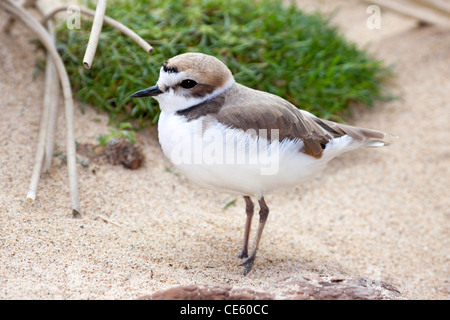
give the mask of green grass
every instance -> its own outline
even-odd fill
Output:
[[[110,141],[114,139],[121,139],[128,142],[129,144],[133,144],[136,142],[135,133],[132,129],[132,125],[128,122],[124,122],[120,124],[118,129],[113,128],[109,128],[110,133],[108,134],[104,134],[100,135],[97,139],[100,145],[105,146],[107,146]]]
[[[92,21],[82,18],[82,30],[68,30],[64,24],[57,30],[58,44],[63,50],[63,56],[76,96],[81,102],[109,112],[111,120],[119,122],[138,120],[140,126],[157,122],[159,111],[158,103],[153,99],[129,99],[132,93],[155,84],[158,78],[160,66],[169,58],[183,52],[201,52],[217,56],[231,69],[237,81],[247,86],[279,95],[301,108],[328,119],[341,120],[352,102],[362,102],[370,107],[377,100],[390,98],[381,83],[391,74],[381,61],[376,61],[344,38],[335,27],[330,26],[329,21],[319,15],[307,15],[294,6],[282,6],[279,1],[207,0],[116,0],[108,2],[107,15],[130,27],[154,47],[154,53],[149,55],[131,40],[108,26],[104,25],[92,70],[87,70],[81,65],[89,35]],[[88,7],[95,8],[90,2]]]

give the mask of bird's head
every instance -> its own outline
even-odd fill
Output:
[[[152,96],[158,101],[163,112],[174,112],[185,109],[203,102],[223,92],[232,86],[235,82],[232,74],[228,67],[218,59],[212,56],[200,53],[184,53],[176,56],[166,61],[160,70],[160,75],[156,85],[135,93],[130,97],[143,97]]]

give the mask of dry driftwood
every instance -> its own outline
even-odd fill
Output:
[[[341,278],[322,279],[318,281],[312,280],[305,277],[289,277],[270,284],[265,291],[259,291],[249,288],[234,287],[227,285],[199,285],[195,284],[191,285],[177,286],[155,292],[149,295],[141,296],[136,299],[141,300],[405,300],[397,288],[383,281],[364,278],[345,279]]]

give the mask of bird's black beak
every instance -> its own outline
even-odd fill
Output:
[[[136,92],[132,95],[131,94],[131,98],[141,97],[156,96],[162,93],[164,93],[157,87],[159,86],[155,85],[146,89]]]

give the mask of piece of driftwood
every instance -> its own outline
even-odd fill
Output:
[[[138,297],[137,300],[405,300],[397,288],[383,281],[364,278],[345,279],[341,278],[322,279],[318,281],[312,280],[305,277],[290,277],[268,284],[268,289],[263,291],[259,291],[249,288],[234,287],[227,285],[204,285],[196,284],[172,287],[167,289],[157,291],[147,295]]]

